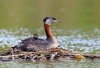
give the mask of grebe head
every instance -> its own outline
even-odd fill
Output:
[[[56,18],[52,17],[48,16],[50,17],[46,17],[43,19],[44,23],[45,24],[49,25],[55,22],[61,22],[61,20],[57,20]]]
[[[39,36],[36,32],[33,37],[33,38],[37,40],[39,37]]]

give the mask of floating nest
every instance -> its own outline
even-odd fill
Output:
[[[0,54],[0,61],[5,61],[16,60],[14,59],[21,60],[19,59],[24,60],[52,60],[67,59],[75,59],[80,60],[78,59],[83,59],[83,57],[91,59],[95,59],[96,58],[100,59],[100,55],[91,55],[82,53],[81,56],[77,56],[80,54],[72,52],[71,50],[67,50],[60,48],[53,48],[45,51],[33,52],[27,52],[19,50],[14,50],[11,48],[7,50],[2,51],[4,52]]]

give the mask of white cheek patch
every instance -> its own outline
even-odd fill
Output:
[[[45,24],[51,25],[50,24],[52,23],[51,20],[47,19],[49,20],[46,20]]]

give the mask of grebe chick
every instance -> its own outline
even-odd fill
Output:
[[[33,37],[36,41],[37,40],[39,39],[39,36],[36,32]]]
[[[54,36],[53,36],[52,32],[51,33],[50,24],[54,23],[54,22],[61,22],[61,20],[58,20],[55,18],[54,17],[46,17],[43,19],[43,22],[44,22],[44,29],[46,34],[46,39],[41,39],[41,38],[38,38],[38,36],[37,35],[34,35],[34,37],[31,37],[21,41],[20,43],[14,47],[15,49],[19,49],[23,51],[41,51],[41,50],[47,50],[51,48],[57,48],[58,47],[58,43]],[[38,39],[35,39],[35,38],[38,38]],[[35,36],[37,36],[35,37]]]

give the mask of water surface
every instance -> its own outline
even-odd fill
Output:
[[[61,48],[69,49],[73,51],[74,52],[78,52],[83,53],[83,52],[87,53],[96,54],[100,54],[100,13],[100,0],[8,0],[10,1],[4,0],[0,0],[0,49],[8,48],[10,45],[14,45],[13,46],[17,44],[23,39],[33,36],[34,33],[38,33],[39,34],[41,38],[46,38],[45,33],[43,27],[43,18],[47,16],[53,16],[57,18],[58,19],[60,19],[64,22],[60,23],[55,23],[51,25],[52,31],[57,40],[58,41]],[[68,60],[50,61],[33,61],[31,62],[21,61],[0,62],[0,68],[99,68],[100,66],[100,61],[97,59],[93,60],[93,61],[88,59],[82,62],[78,62],[78,64],[76,60]]]

